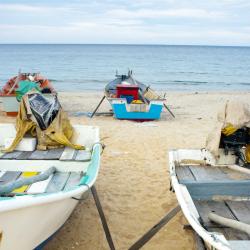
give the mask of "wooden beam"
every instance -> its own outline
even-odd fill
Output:
[[[130,250],[135,250],[139,249],[147,243],[157,232],[173,218],[180,210],[180,206],[178,205],[173,209],[165,216],[155,225],[146,233],[132,245],[129,249]]]
[[[95,186],[92,186],[91,189],[92,194],[95,201],[96,206],[100,217],[101,219],[102,224],[105,234],[107,240],[110,248],[111,250],[115,250],[115,247],[112,239],[111,234],[109,230],[105,216],[99,199]]]

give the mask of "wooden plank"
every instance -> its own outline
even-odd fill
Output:
[[[1,171],[0,174],[0,178],[7,172],[5,171]],[[0,182],[0,184],[1,184],[1,183]]]
[[[229,240],[240,240],[240,241],[244,240],[248,240],[250,239],[248,235],[245,233],[235,229],[229,228],[223,228],[215,227],[217,228],[209,227],[208,230],[210,232],[217,232],[223,234],[226,239]]]
[[[60,158],[61,161],[72,161],[74,159],[77,152],[75,149],[69,147],[65,147],[65,148]]]
[[[44,159],[49,160],[59,160],[64,150],[64,148],[54,148],[56,149],[52,149],[48,150],[48,153],[46,154],[46,158]]]
[[[189,166],[191,170],[197,181],[203,181],[220,180],[228,180],[229,178],[221,169],[217,167],[205,166]]]
[[[90,161],[91,157],[91,153],[90,151],[82,150],[78,150],[75,158],[75,161]]]
[[[250,201],[226,201],[226,203],[229,207],[234,215],[238,220],[247,224],[250,224]]]
[[[228,207],[225,203],[224,201],[215,201],[210,200],[206,201],[194,201],[196,207],[201,218],[202,224],[206,227],[222,227],[219,225],[209,220],[208,215],[210,212],[214,212],[217,214],[226,218],[233,219],[235,219],[234,215],[233,215]]]
[[[34,151],[24,151],[15,159],[19,160],[23,160],[28,159],[33,152]]]
[[[78,185],[79,184],[83,174],[82,172],[71,172],[66,184],[64,188],[64,190],[69,190],[74,187]]]
[[[23,151],[12,151],[14,152],[6,153],[0,158],[3,159],[12,159],[10,160],[15,159],[22,153],[22,152]]]
[[[165,225],[181,210],[180,206],[179,205],[173,209],[166,214],[162,219],[147,232],[138,240],[130,247],[129,246],[129,250],[137,250],[141,248]],[[90,189],[92,190],[94,186]],[[92,192],[93,194],[93,191]]]
[[[47,187],[53,176],[52,174],[48,179],[43,181],[37,182],[29,186],[29,188],[25,191],[29,194],[35,194],[44,193],[47,188]]]
[[[20,171],[7,171],[7,173],[6,171],[0,179],[0,184],[3,185],[8,183],[9,182],[14,181],[20,176],[22,172]]]
[[[24,172],[19,176],[18,180],[20,178],[29,178],[38,174],[38,172]],[[13,190],[12,193],[21,193],[25,192],[28,187],[30,186],[27,185],[25,185],[23,186]]]
[[[233,240],[229,242],[230,244],[230,249],[235,250],[249,250],[250,248],[250,241],[240,240],[242,241],[233,241]]]
[[[178,166],[177,168],[176,166],[176,170],[175,168],[177,176],[180,183],[183,181],[188,180],[194,180],[195,182],[195,178],[188,166]]]
[[[59,192],[59,191],[63,190],[69,177],[70,172],[56,172],[53,177],[49,183],[47,187],[46,192],[47,193]]]
[[[45,158],[48,152],[48,151],[37,150],[35,151],[30,155],[28,159],[31,160],[40,160]]]
[[[194,200],[200,199],[202,200],[206,200],[214,198],[215,196],[219,197],[224,196],[236,196],[249,197],[250,195],[250,181],[248,180],[236,181],[231,180],[233,181],[211,182],[205,182],[199,181],[201,182],[194,182],[184,181],[181,183],[185,184],[190,194]]]

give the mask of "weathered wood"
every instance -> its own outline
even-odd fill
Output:
[[[196,244],[196,250],[206,250],[206,249],[203,239],[193,230],[194,237]]]
[[[199,181],[201,182],[194,182],[184,181],[181,183],[185,184],[189,192],[193,199],[197,200],[198,199],[205,200],[213,198],[215,196],[250,196],[250,180],[235,181],[231,180],[233,181],[227,181],[205,182]]]
[[[0,158],[3,159],[12,159],[10,160],[14,159],[13,160],[17,158],[22,152],[20,151],[14,151],[12,152],[6,153]]]
[[[179,182],[182,183],[182,181],[189,180],[194,180],[194,181],[196,180],[194,176],[189,168],[189,166],[179,166],[175,169]]]
[[[34,151],[25,151],[21,152],[21,154],[15,159],[20,160],[25,160],[29,158],[33,152]]]
[[[31,160],[38,160],[45,159],[45,158],[48,153],[48,151],[38,150],[35,151],[30,155],[28,159]]]
[[[65,148],[60,158],[61,161],[72,161],[74,159],[77,152],[78,151],[74,149],[69,147],[65,147]]]
[[[205,166],[189,166],[190,169],[195,177],[197,181],[204,181],[219,180],[224,181],[222,180],[227,180],[230,178],[225,173],[221,171],[221,169],[217,167]]]
[[[235,250],[249,250],[250,248],[250,241],[240,240],[242,241],[233,241],[233,240],[229,242],[230,244],[230,249]]]
[[[78,185],[79,184],[82,177],[82,172],[71,172],[66,184],[64,188],[64,190],[69,190],[74,187]]]
[[[250,201],[227,201],[226,203],[236,218],[240,221],[245,223],[250,224]]]
[[[91,157],[91,155],[90,151],[82,150],[78,150],[74,160],[77,161],[90,161]]]
[[[14,181],[20,176],[22,172],[20,171],[7,171],[7,173],[6,171],[0,179],[0,185],[3,185],[8,183],[9,182]]]
[[[47,187],[46,192],[47,193],[59,192],[59,191],[63,190],[69,177],[70,172],[56,172],[53,177],[49,183]]]
[[[57,149],[52,149],[48,150],[48,152],[45,157],[46,160],[59,160],[64,150],[64,148],[55,148]]]
[[[237,230],[225,227],[210,227],[206,229],[210,232],[217,232],[223,234],[226,239],[229,240],[249,240],[249,236],[245,233],[241,232]]]
[[[235,219],[234,215],[233,215],[228,207],[225,203],[224,201],[215,201],[209,200],[211,201],[194,201],[196,207],[200,216],[202,223],[205,227],[221,227],[221,226],[214,222],[210,221],[208,217],[209,213],[214,212],[219,215],[230,219]]]
[[[92,194],[95,201],[96,206],[100,217],[101,219],[102,224],[105,234],[107,240],[110,248],[111,250],[115,250],[115,247],[112,239],[111,234],[109,230],[105,216],[99,199],[97,192],[94,185],[93,187],[92,185],[91,190]]]
[[[158,231],[174,217],[180,210],[180,206],[178,206],[173,209],[165,216],[153,227],[137,241],[128,249],[131,250],[135,250],[139,249],[147,243]]]
[[[47,188],[47,187],[53,176],[52,174],[48,179],[43,181],[37,182],[29,186],[29,188],[25,191],[29,194],[35,194],[44,193]]]

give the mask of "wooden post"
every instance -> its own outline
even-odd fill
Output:
[[[93,197],[95,201],[96,206],[101,219],[102,224],[105,234],[107,240],[110,248],[111,250],[115,250],[115,247],[112,239],[111,234],[109,230],[105,216],[99,199],[95,186],[93,185],[91,188],[91,190]]]
[[[131,250],[137,250],[139,249],[147,243],[157,232],[173,218],[180,210],[180,206],[178,205],[173,209],[165,216],[154,226],[138,240],[128,249]]]

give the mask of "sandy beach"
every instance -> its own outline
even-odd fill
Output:
[[[127,249],[140,237],[153,226],[171,209],[177,204],[175,194],[169,191],[170,186],[168,168],[168,150],[176,148],[201,148],[205,146],[206,136],[213,127],[219,109],[225,104],[226,100],[237,100],[250,102],[250,92],[237,92],[181,93],[173,92],[167,94],[167,103],[175,115],[175,120],[167,111],[163,112],[161,120],[141,123],[117,120],[112,117],[104,116],[97,116],[92,119],[88,118],[84,113],[93,111],[103,94],[102,92],[84,92],[82,93],[60,93],[59,97],[63,107],[70,115],[72,123],[78,123],[88,125],[94,125],[100,127],[101,140],[106,146],[102,156],[100,173],[96,183],[96,187],[117,249]],[[60,249],[109,249],[105,237],[95,204],[90,193],[85,201],[80,203],[64,226],[47,245],[45,249],[49,250]],[[187,223],[181,212],[142,248],[147,250],[158,249],[195,249],[192,232],[183,229],[183,225]],[[105,101],[98,112],[106,112],[110,110],[109,102]],[[0,122],[15,122],[15,118],[6,118],[1,111]]]

